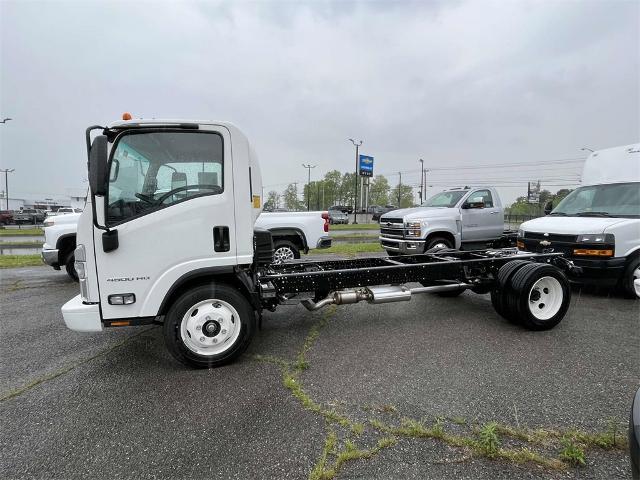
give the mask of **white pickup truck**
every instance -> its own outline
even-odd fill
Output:
[[[329,228],[329,217],[327,212],[313,211],[311,212],[285,212],[261,213],[256,222],[256,228],[269,230],[272,235],[274,246],[274,262],[279,263],[300,258],[300,252],[307,253],[313,249],[327,248],[331,246],[331,238],[328,234]],[[76,247],[76,241],[77,227],[80,213],[49,217],[44,223],[45,241],[43,245],[41,255],[44,263],[59,271],[63,266],[71,278],[77,282],[78,278],[74,265],[74,251]]]
[[[380,241],[382,246],[390,255],[422,253],[433,248],[477,249],[479,248],[509,246],[510,242],[515,241],[515,233],[504,232],[504,212],[500,197],[495,189],[490,187],[464,187],[441,192],[428,199],[419,207],[396,210],[386,213],[380,218]]]

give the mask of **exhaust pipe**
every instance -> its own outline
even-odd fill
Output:
[[[310,299],[306,299],[301,302],[304,307],[311,311],[319,310],[325,306],[333,304],[335,305],[354,304],[364,300],[372,304],[378,304],[405,301],[410,300],[413,294],[442,292],[443,291],[457,290],[461,288],[469,288],[473,285],[463,283],[450,284],[424,287],[409,288],[405,285],[393,286],[375,286],[354,290],[336,291],[318,302],[314,302]]]

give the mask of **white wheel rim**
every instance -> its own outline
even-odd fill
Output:
[[[280,247],[274,251],[273,259],[274,257],[274,263],[278,264],[288,260],[291,260],[295,258],[293,251],[290,247]]]
[[[431,248],[437,248],[441,249],[448,248],[448,245],[444,244],[446,243],[439,242],[432,246]]]
[[[529,307],[530,311],[535,318],[539,320],[549,320],[558,313],[562,305],[564,294],[561,284],[555,277],[545,276],[536,281],[529,292]]]
[[[180,327],[181,339],[187,348],[198,355],[209,356],[221,354],[233,346],[238,338],[241,328],[241,319],[236,309],[230,304],[224,301],[215,299],[208,299],[192,306],[184,315]]]
[[[640,297],[640,266],[633,271],[633,283],[636,296]]]

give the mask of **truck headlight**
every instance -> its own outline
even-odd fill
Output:
[[[85,250],[84,245],[77,245],[77,246],[74,252],[74,256],[75,260],[74,265],[76,271],[79,279],[86,279],[86,254]]]
[[[614,236],[611,234],[586,234],[577,236],[577,243],[614,243]]]
[[[421,223],[419,222],[407,222],[405,223],[406,233],[407,237],[413,237],[417,238],[421,237]]]
[[[518,229],[517,233],[517,237],[520,238],[524,238],[525,235],[524,230],[520,229]]]

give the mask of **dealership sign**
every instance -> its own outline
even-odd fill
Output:
[[[373,175],[374,157],[360,154],[359,157],[359,175],[361,176],[372,177]]]

